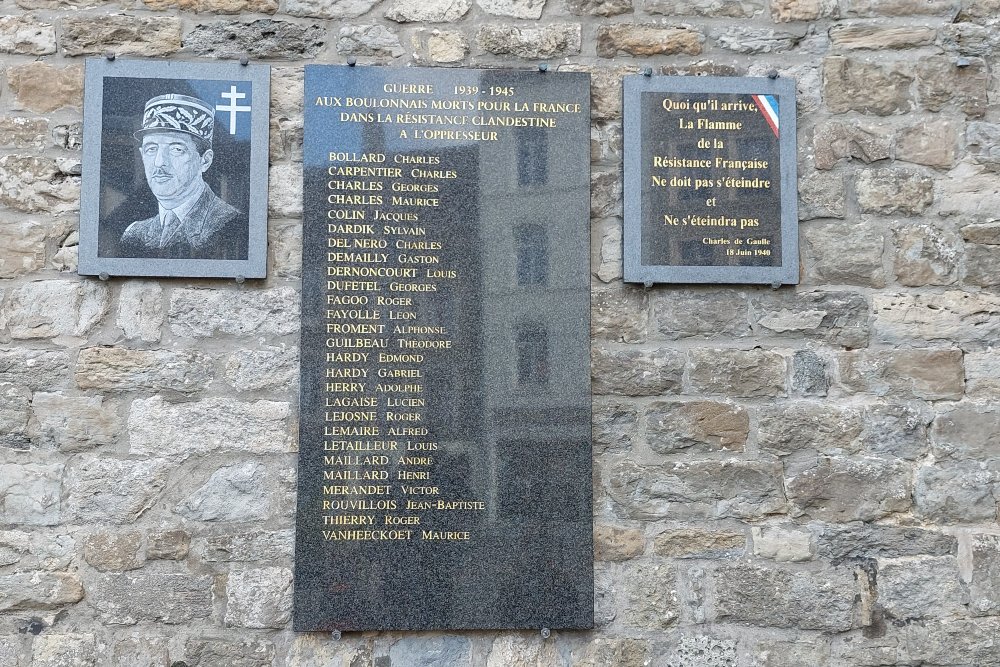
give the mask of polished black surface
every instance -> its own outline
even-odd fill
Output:
[[[589,78],[585,74],[312,66],[306,68],[302,363],[294,624],[296,630],[479,628],[589,628],[593,622],[593,576],[589,356]]]
[[[681,77],[626,77],[623,84],[624,212],[623,274],[625,282],[797,284],[798,280],[797,210],[795,127],[795,81],[783,78]]]

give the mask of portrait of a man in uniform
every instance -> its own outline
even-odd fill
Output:
[[[87,60],[84,120],[83,173],[78,271],[83,275],[112,276],[175,276],[253,278],[266,276],[267,238],[268,95],[269,77],[267,65],[231,63],[178,63],[100,59]]]
[[[212,148],[215,112],[202,100],[187,95],[167,94],[152,98],[145,105],[141,127],[134,134],[142,160],[147,184],[158,203],[158,214],[145,219],[133,222],[126,228],[121,238],[122,255],[136,257],[211,259],[246,258],[246,234],[240,232],[248,226],[245,214],[219,198],[204,180],[204,175],[212,166],[214,155]]]

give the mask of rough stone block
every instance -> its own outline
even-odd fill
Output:
[[[832,169],[841,160],[856,160],[869,164],[877,161],[890,159],[892,152],[892,141],[883,128],[861,123],[857,121],[838,121],[825,121],[816,127],[813,135],[814,157],[815,169],[826,170]]]
[[[831,15],[836,9],[836,2],[825,0],[771,0],[770,5],[771,18],[776,22],[813,21]]]
[[[910,215],[919,215],[934,202],[934,180],[920,173],[906,168],[886,168],[884,169],[865,169],[858,172],[855,181],[855,189],[860,210],[866,213]]]
[[[144,5],[150,9],[160,11],[175,9],[196,13],[232,14],[255,13],[274,14],[278,9],[278,0],[142,0]]]
[[[811,540],[811,535],[807,530],[791,525],[780,526],[756,526],[751,528],[751,535],[754,555],[760,558],[770,559],[779,562],[801,562],[813,559]]]
[[[0,531],[0,567],[11,565],[17,566],[9,571],[28,573],[33,573],[39,571],[63,573],[72,566],[76,558],[76,544],[73,538],[64,531],[58,529],[51,531],[33,529],[29,532],[20,530]]]
[[[839,386],[848,391],[873,393],[879,396],[891,395],[902,398],[918,398],[927,400],[960,399],[963,395],[965,382],[962,350],[957,348],[941,349],[916,349],[909,348],[892,350],[857,350],[844,353],[839,356],[840,378]]]
[[[12,348],[0,348],[0,382],[21,384],[35,391],[42,391],[65,388],[71,375],[69,371],[70,356],[67,352],[14,347]]]
[[[780,457],[798,454],[814,455],[818,453],[833,455],[857,452],[860,448],[859,440],[863,429],[862,411],[858,407],[831,404],[827,402],[786,402],[761,408],[758,417],[758,445],[761,451]]]
[[[954,166],[957,160],[957,145],[961,126],[955,120],[942,119],[931,121],[926,121],[904,128],[896,134],[896,159],[941,169],[949,169]]]
[[[885,287],[885,277],[882,263],[885,243],[882,231],[869,223],[847,224],[841,221],[805,225],[801,227],[803,242],[803,261],[807,279],[811,284],[857,285],[867,287]]]
[[[263,628],[284,628],[291,620],[292,592],[292,571],[286,568],[274,567],[262,567],[230,570],[226,586],[227,601],[225,617],[225,624],[230,627]]]
[[[633,11],[633,0],[565,0],[565,6],[570,13],[583,16],[599,16],[604,17],[615,16]]]
[[[62,19],[59,44],[65,55],[73,56],[101,54],[110,51],[120,55],[166,56],[181,50],[182,23],[178,17],[141,17],[125,15],[103,15],[99,16],[85,16]]]
[[[258,530],[246,532],[205,537],[204,559],[209,562],[250,562],[257,561],[269,563],[292,558],[294,546],[294,530],[266,531]]]
[[[826,396],[830,385],[830,379],[827,360],[812,350],[799,350],[793,355],[792,388],[795,393],[805,396]]]
[[[650,404],[646,412],[648,441],[651,449],[660,454],[673,454],[682,452],[743,451],[749,434],[749,417],[747,411],[739,406],[728,403],[708,401],[690,401],[686,402],[661,402]]]
[[[434,31],[428,39],[427,44],[428,54],[431,60],[436,63],[452,63],[461,62],[469,52],[469,44],[463,33],[456,31]]]
[[[594,259],[592,265],[597,265],[597,271],[593,274],[605,284],[623,278],[623,235],[622,224],[620,220],[603,220],[596,225],[592,235],[593,239],[600,238],[600,246],[598,254]]]
[[[356,18],[362,16],[377,4],[380,0],[286,0],[284,12],[293,16],[327,19],[337,19]]]
[[[394,0],[393,4],[385,13],[386,18],[398,22],[418,22],[429,23],[454,22],[466,15],[472,6],[472,0]]]
[[[905,527],[857,522],[844,524],[810,524],[809,528],[813,532],[817,556],[826,560],[838,561],[848,559],[897,558],[913,556],[935,556],[956,555],[959,544],[954,536],[915,527]]]
[[[733,19],[750,18],[762,12],[764,5],[760,0],[686,0],[679,2],[672,2],[668,0],[643,0],[643,7],[647,13],[680,16],[686,15]]]
[[[552,23],[539,27],[526,27],[511,25],[484,25],[477,30],[476,39],[479,48],[488,53],[504,56],[513,56],[526,59],[544,59],[579,54],[581,47],[581,28],[580,24]]]
[[[45,261],[45,243],[50,237],[53,230],[42,224],[31,220],[22,222],[8,221],[0,221],[0,278],[15,278],[41,269]]]
[[[278,453],[287,451],[289,436],[287,426],[290,410],[288,403],[267,401],[243,402],[227,398],[215,397],[196,402],[169,404],[158,395],[148,399],[136,399],[132,404],[128,419],[131,453],[138,455],[180,457],[219,451],[231,452]]]
[[[878,602],[889,618],[901,620],[929,617],[950,616],[963,614],[969,601],[969,593],[965,585],[960,581],[957,559],[951,555],[938,557],[919,557],[879,562],[878,577]]]
[[[51,24],[39,21],[27,16],[5,16],[0,19],[0,53],[40,56],[55,53],[56,49],[55,27]]]
[[[0,612],[6,612],[43,609],[56,609],[79,602],[84,596],[84,590],[78,575],[74,573],[52,572],[23,572],[14,574],[0,575]]]
[[[144,565],[145,561],[142,551],[143,535],[138,531],[124,531],[120,532],[100,531],[85,536],[83,540],[84,559],[94,568],[101,571],[122,571],[138,569]]]
[[[934,665],[991,665],[1000,664],[1000,642],[995,641],[1000,632],[1000,619],[995,618],[963,619],[959,618],[936,621],[915,622],[906,625],[905,636],[900,640],[904,647],[906,657],[912,662]]]
[[[60,464],[17,463],[19,464],[0,464],[0,524],[17,525],[57,525],[61,519],[61,484],[64,466]]]
[[[623,453],[631,450],[638,434],[638,411],[634,405],[622,402],[602,402],[594,402],[592,435],[594,454],[599,455],[606,453]]]
[[[63,67],[51,65],[40,61],[36,61],[7,68],[7,78],[8,84],[20,108],[41,113],[47,113],[65,107],[82,107],[83,99],[83,67],[76,65]]]
[[[240,350],[230,355],[226,362],[225,377],[228,384],[238,391],[249,391],[267,389],[285,389],[296,385],[298,381],[299,360],[297,347],[284,345],[260,350]]]
[[[843,219],[845,215],[846,189],[844,176],[840,174],[828,174],[816,172],[803,175],[799,180],[799,204],[798,215],[801,222],[821,218],[830,218]]]
[[[915,16],[923,15],[932,16],[953,15],[957,10],[960,3],[955,0],[931,0],[915,3],[909,0],[840,0],[840,14],[845,17],[873,18]]]
[[[612,58],[621,53],[634,56],[647,57],[655,55],[673,55],[677,54],[696,55],[701,53],[706,36],[692,26],[665,26],[653,23],[640,24],[628,23],[620,23],[600,26],[597,33],[597,55],[607,58]]]
[[[166,484],[171,465],[162,459],[155,459],[142,461],[113,459],[95,455],[87,455],[76,462],[70,471],[67,482],[68,490],[67,512],[77,520],[83,522],[125,524],[134,522],[151,507]]]
[[[0,446],[18,450],[24,450],[29,448],[29,439],[28,426],[30,411],[31,394],[28,389],[19,385],[4,383],[0,383]]]
[[[511,17],[521,19],[539,20],[547,0],[476,0],[476,5],[489,15]]]
[[[813,519],[829,521],[877,520],[893,513],[905,511],[911,507],[910,469],[901,463],[872,458],[822,458],[812,466],[786,480],[785,489],[795,517],[807,516]]]
[[[246,55],[253,60],[279,59],[284,60],[297,60],[313,58],[326,43],[326,32],[320,25],[308,25],[270,19],[260,19],[250,22],[234,21],[200,24],[184,36],[184,49],[199,56],[226,59],[237,59]]]
[[[823,341],[846,347],[862,347],[868,344],[869,322],[868,303],[862,295],[855,292],[809,291],[797,292],[781,290],[755,293],[750,300],[750,323],[754,333],[760,336],[800,337]]]
[[[273,217],[282,218],[302,218],[302,194],[296,186],[302,182],[303,174],[301,164],[281,164],[270,167],[269,172],[268,205],[269,214]]]
[[[398,35],[383,25],[357,25],[353,26],[342,26],[338,32],[337,52],[344,55],[372,56],[384,58],[401,56],[405,52],[400,42]]]
[[[893,231],[896,249],[894,260],[894,271],[897,281],[906,286],[947,285],[956,282],[958,265],[960,257],[960,243],[956,235],[939,228],[924,224],[918,225],[898,225]]]
[[[594,542],[595,560],[605,562],[619,562],[629,560],[641,555],[645,551],[646,542],[643,531],[636,528],[625,528],[608,525],[596,525],[594,531]]]
[[[214,371],[212,358],[197,351],[139,350],[121,347],[91,347],[80,350],[75,375],[76,384],[83,389],[96,389],[110,391],[130,391],[139,389],[157,391],[171,390],[184,393],[192,393],[202,390],[211,383]]]
[[[45,119],[33,118],[22,116],[0,116],[0,146],[16,148],[29,148],[40,150],[48,145],[48,137],[49,133],[48,124]],[[5,230],[0,230],[0,233],[10,233]],[[40,227],[37,223],[33,223]]]
[[[32,667],[93,667],[97,664],[98,652],[95,635],[87,633],[61,634],[47,633],[35,638],[32,642],[31,663]]]
[[[830,29],[829,34],[831,43],[835,48],[852,50],[861,49],[873,50],[892,49],[906,49],[929,45],[934,42],[937,34],[934,28],[928,26],[916,25],[885,27],[867,24],[850,23],[834,25]]]
[[[615,171],[593,171],[591,177],[591,219],[598,219],[613,216],[620,219],[623,209],[623,197],[622,184],[619,172]]]
[[[983,165],[993,171],[1000,171],[1000,124],[980,122],[969,122],[965,134],[965,142],[970,153],[976,163]],[[977,243],[996,243],[996,241],[984,241],[966,237],[966,240]],[[995,233],[988,237],[995,240]],[[986,225],[996,226],[995,222]]]
[[[0,204],[13,210],[25,213],[43,213],[57,215],[77,211],[79,207],[80,185],[80,176],[65,172],[59,161],[48,158],[23,155],[5,155],[0,160]]]
[[[274,645],[269,641],[245,641],[241,642],[212,639],[190,639],[185,644],[185,656],[193,667],[208,667],[212,665],[225,665],[229,667],[270,667],[274,665],[275,651]],[[331,663],[331,667],[350,667],[338,662]]]
[[[772,28],[759,28],[742,25],[737,25],[713,32],[712,37],[719,47],[742,54],[749,54],[754,55],[786,52],[796,47],[805,35],[805,31],[793,32],[786,30],[776,30]]]
[[[11,338],[22,339],[57,338],[69,343],[89,334],[108,311],[110,298],[107,288],[102,283],[53,280],[25,283],[13,290],[5,305],[0,311],[0,321],[6,319]]]
[[[786,395],[786,362],[784,357],[777,352],[759,349],[745,350],[697,348],[690,351],[689,377],[692,392],[708,394],[723,394],[731,397],[744,398]]]
[[[746,535],[742,532],[730,530],[713,530],[697,528],[680,528],[667,530],[657,535],[654,540],[654,552],[660,556],[676,558],[715,559],[737,558],[742,556],[746,548]]]
[[[606,485],[612,498],[629,518],[640,520],[670,518],[684,519],[757,518],[785,511],[786,503],[782,488],[781,465],[777,463],[729,459],[724,461],[698,461],[661,466],[637,466],[633,464],[621,464],[611,470]]]
[[[680,614],[680,602],[677,590],[676,579],[677,574],[675,566],[661,562],[645,562],[637,561],[629,564],[622,574],[625,599],[623,607],[624,622],[630,627],[643,630],[661,630],[669,627],[678,621]]]
[[[631,286],[623,286],[618,288],[592,291],[591,300],[591,338],[630,343],[645,342],[648,316],[648,297],[645,290]]]
[[[851,111],[882,116],[909,111],[913,104],[910,91],[913,78],[905,66],[896,64],[882,65],[840,56],[831,56],[824,59],[822,67],[823,87],[823,98],[831,113],[844,113]]]
[[[897,458],[911,461],[915,461],[926,455],[929,449],[927,431],[927,426],[931,419],[921,408],[903,404],[875,404],[865,407],[865,430],[862,435],[865,451],[872,455]]]
[[[159,573],[141,572],[137,573],[106,574],[95,578],[87,587],[87,599],[96,610],[101,621],[111,625],[133,625],[141,621],[154,621],[172,625],[188,623],[196,619],[208,618],[212,611],[212,577],[182,573]]]
[[[78,397],[69,397],[56,393],[35,392],[31,402],[31,408],[34,418],[30,430],[32,439],[45,446],[54,446],[63,451],[78,451],[115,443],[122,430],[122,424],[117,414],[116,406],[105,402],[102,396]]]
[[[286,335],[299,332],[299,294],[289,286],[264,290],[237,290],[176,288],[172,291],[168,316],[172,332],[176,335],[188,337],[212,337],[219,334],[238,335]]]
[[[917,468],[913,493],[916,514],[923,519],[942,524],[992,522],[996,521],[998,510],[996,497],[1000,497],[1000,476],[995,468],[976,461],[945,461]]]
[[[119,641],[114,648],[113,657],[113,664],[120,665],[133,665],[137,667],[159,667],[171,664],[169,657],[169,640],[165,637],[148,636],[145,632],[144,636],[134,637],[126,637]]]
[[[964,279],[967,284],[990,288],[1000,285],[1000,274],[996,272],[997,263],[1000,259],[1000,248],[989,245],[968,245],[966,249]]]
[[[652,300],[652,315],[651,328],[657,337],[672,340],[694,337],[702,339],[716,337],[741,337],[751,334],[748,319],[748,302],[746,294],[735,290],[724,290],[688,288],[684,290],[655,294]]]
[[[958,22],[944,25],[939,28],[936,44],[946,52],[958,55],[986,57],[990,56],[996,47],[996,37],[994,32],[985,26],[955,18]]]
[[[938,415],[934,421],[931,431],[931,438],[934,456],[940,459],[948,457],[957,460],[981,461],[1000,458],[1000,411],[993,410],[992,406],[968,405],[960,405]]]
[[[966,394],[971,397],[988,396],[994,396],[1000,393],[1000,356],[992,348],[982,351],[970,351],[965,354],[964,363],[966,374]]]
[[[873,296],[874,332],[878,341],[890,343],[917,341],[940,341],[952,344],[973,343],[979,345],[989,344],[1000,341],[1000,297],[986,292],[975,293],[960,291],[949,291],[937,294],[877,294]]]
[[[174,512],[191,520],[229,522],[266,520],[271,512],[266,470],[262,464],[254,462],[244,462],[220,468],[213,473],[205,483],[192,494],[177,505]]]
[[[599,395],[652,396],[680,393],[682,377],[684,372],[685,356],[683,352],[664,348],[650,350],[616,349],[605,347],[598,347],[593,349],[592,368],[593,394]]]
[[[622,85],[621,81],[623,76],[639,72],[639,68],[635,66],[626,66],[606,67],[571,64],[559,66],[559,71],[584,72],[591,74],[591,117],[592,121],[617,119],[621,117],[622,101]]]
[[[986,534],[975,534],[970,537],[972,557],[972,575],[970,587],[970,609],[974,615],[995,615],[1000,614],[1000,535]]]
[[[757,667],[802,667],[806,665],[813,667],[834,667],[834,663],[830,662],[830,647],[827,640],[821,637],[811,641],[806,639],[776,640],[763,635],[754,638],[750,655],[755,662],[751,662]]]
[[[953,57],[943,56],[930,56],[920,59],[917,65],[917,86],[921,105],[928,110],[938,112],[951,104],[968,115],[977,118],[985,115],[988,105],[989,71],[985,61],[979,58],[969,58],[967,64],[961,67],[957,66]]]
[[[833,632],[844,632],[854,627],[854,597],[860,593],[853,571],[846,567],[834,567],[818,570],[792,566],[766,567],[748,563],[721,566],[712,570],[710,575],[715,594],[714,617],[717,622],[733,622],[765,627],[795,628]]]
[[[572,653],[572,664],[576,667],[634,667],[650,664],[654,652],[648,640],[622,637],[599,637],[592,641],[574,649]]]
[[[143,280],[129,280],[122,285],[117,316],[117,325],[126,339],[137,339],[146,342],[159,342],[161,335],[161,330],[164,321],[163,302],[163,290],[159,282]]]
[[[147,538],[146,559],[151,560],[182,560],[186,558],[189,551],[191,536],[185,529],[173,529],[161,530],[148,533]]]

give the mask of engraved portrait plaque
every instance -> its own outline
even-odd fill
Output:
[[[269,66],[232,63],[189,63],[98,58],[87,60],[84,119],[83,175],[80,228],[79,269],[80,275],[260,278],[266,277]]]
[[[740,283],[795,284],[798,280],[797,199],[795,141],[795,83],[791,79],[707,77],[659,77],[629,76],[624,80],[624,279],[628,282],[653,283]]]
[[[303,631],[463,628],[591,628],[593,621],[591,430],[589,350],[589,76],[582,73],[316,66],[305,71],[304,202],[300,434],[295,572],[294,628]]]

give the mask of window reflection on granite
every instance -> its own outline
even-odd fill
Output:
[[[519,385],[547,385],[549,375],[548,350],[548,334],[543,325],[536,323],[520,323],[517,328],[515,345],[517,350],[518,380]]]
[[[517,151],[518,183],[522,186],[538,185],[545,184],[548,179],[548,134],[544,128],[529,127],[518,129],[516,133]]]
[[[546,229],[540,224],[522,224],[514,229],[515,250],[517,258],[517,282],[518,286],[546,285],[548,280],[548,237]]]

